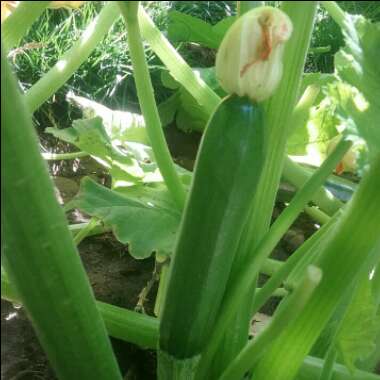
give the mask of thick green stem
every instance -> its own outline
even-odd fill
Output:
[[[104,324],[97,309],[91,287],[68,229],[65,216],[55,197],[53,185],[47,169],[39,151],[38,140],[30,115],[19,92],[17,83],[2,49],[1,64],[1,92],[6,95],[1,97],[1,184],[2,252],[3,264],[25,307],[36,331],[38,337],[58,377],[65,380],[79,379],[121,379],[121,377]]]
[[[305,212],[312,218],[321,225],[325,224],[329,221],[331,217],[326,214],[322,211],[317,208],[317,207],[312,206],[308,206],[306,207],[305,208]]]
[[[329,14],[340,27],[343,28],[344,26],[345,13],[344,12],[335,1],[322,1],[321,3],[326,10]]]
[[[211,115],[219,104],[221,100],[217,94],[198,76],[195,73],[155,25],[141,6],[139,12],[139,19],[142,36],[149,44],[151,48],[169,70],[171,74],[178,82],[182,84],[204,109]]]
[[[112,228],[101,225],[98,225],[93,228],[88,234],[87,232],[87,236],[90,236],[97,235],[112,231]],[[87,227],[89,223],[76,223],[78,224],[73,224],[68,226],[70,231],[74,236],[76,235],[82,230]]]
[[[283,174],[284,179],[290,183],[298,189],[302,187],[310,177],[310,172],[291,160],[287,155],[285,158]],[[343,203],[333,196],[330,191],[323,187],[320,188],[313,198],[313,201],[320,207],[322,211],[331,216],[338,210],[342,207]]]
[[[319,380],[331,380],[333,375],[333,370],[334,366],[337,356],[337,351],[335,347],[331,346],[327,354],[324,362],[323,367]]]
[[[313,263],[314,254],[312,254],[312,250],[318,252],[318,248],[326,237],[328,232],[331,231],[331,227],[336,223],[338,214],[328,222],[329,223],[322,227],[295,251],[281,267],[278,271],[276,271],[257,294],[254,298],[251,315],[253,315],[260,310],[260,309],[268,300],[278,287],[282,284],[297,265],[297,264],[306,259],[305,268],[310,264]],[[294,285],[288,288],[294,289],[297,285],[299,281],[294,281]],[[303,276],[304,271],[302,271]]]
[[[268,257],[286,231],[295,220],[304,207],[344,155],[352,144],[346,141],[340,141],[333,152],[325,161],[305,185],[294,197],[290,204],[276,220],[268,232],[254,251],[246,261],[237,275],[233,277],[226,291],[221,308],[221,312],[215,326],[206,351],[202,357],[199,372],[199,378],[202,379],[208,366],[212,359],[228,325],[243,302],[245,303],[253,282],[257,275],[258,271],[266,257]]]
[[[168,188],[178,207],[183,210],[185,204],[186,194],[183,186],[176,171],[167,146],[161,124],[154,96],[154,91],[151,81],[141,38],[138,18],[137,14],[138,10],[138,2],[117,2],[125,19],[128,33],[128,42],[133,68],[135,81],[140,105],[145,122],[147,131],[157,164]]]
[[[283,162],[286,151],[286,144],[292,125],[293,112],[296,105],[306,57],[313,28],[317,2],[299,2],[285,1],[281,8],[290,18],[293,24],[293,33],[291,38],[287,43],[284,55],[284,68],[283,77],[275,94],[269,100],[266,105],[266,158],[258,189],[255,194],[251,215],[241,239],[232,272],[232,278],[236,277],[257,245],[269,229],[270,223],[283,168]],[[241,342],[235,346],[238,351],[247,339],[250,319],[250,304],[255,287],[252,283],[249,293],[245,293],[247,298],[241,305],[241,310],[237,309],[235,321],[231,321],[231,327],[227,329],[226,338],[222,346],[229,347],[236,341]],[[231,358],[225,358],[221,361],[221,365],[231,360]],[[236,328],[241,325],[245,325],[245,329]],[[231,352],[232,358],[235,353]]]
[[[293,293],[281,303],[280,307],[276,311],[268,327],[260,334],[246,345],[223,373],[220,380],[233,380],[243,378],[245,372],[251,369],[256,364],[260,357],[282,331],[298,314],[303,309],[322,277],[322,272],[316,267],[309,266],[304,279]]]
[[[27,32],[32,25],[44,11],[50,2],[51,1],[22,1],[19,5],[4,21],[1,26],[2,36],[4,47],[7,52],[16,46],[17,46],[21,39]]]
[[[160,317],[162,309],[165,299],[167,288],[169,276],[169,263],[160,264],[160,263],[156,261],[156,265],[161,265],[160,274],[159,286],[158,288],[156,300],[155,299],[154,314],[158,317]]]
[[[320,380],[320,374],[324,365],[324,361],[318,358],[307,356],[304,361],[297,375],[296,380]],[[344,366],[339,364],[334,365],[332,380],[380,380],[380,376],[366,372],[357,370],[353,373],[350,373],[348,369]]]
[[[264,170],[260,182],[259,190],[255,196],[255,205],[250,225],[247,230],[246,241],[242,243],[242,257],[248,255],[269,229],[274,204],[283,168],[287,138],[291,129],[290,122],[293,116],[293,111],[296,104],[300,84],[303,73],[304,64],[314,23],[314,18],[318,2],[300,2],[284,1],[281,9],[288,14],[292,21],[294,30],[291,38],[286,46],[284,57],[284,71],[282,80],[275,94],[268,102],[266,106],[267,142],[267,157]]]
[[[309,118],[310,110],[317,98],[320,92],[320,86],[314,85],[309,85],[305,90],[294,109],[292,117],[290,124],[291,124],[290,131],[290,135],[300,127],[303,127]]]
[[[277,288],[272,292],[270,296],[272,297],[276,297],[281,298],[285,297],[290,293],[284,288]],[[259,295],[263,288],[256,288],[257,292]]]
[[[274,275],[276,273],[281,269],[284,264],[284,262],[280,261],[275,259],[267,258],[260,269],[260,273],[270,276]]]
[[[379,253],[374,248],[380,244],[380,178],[378,174],[380,170],[380,154],[370,163],[370,169],[364,177],[357,191],[334,229],[334,233],[326,240],[323,253],[318,260],[318,265],[323,271],[323,279],[308,303],[297,319],[289,325],[259,363],[255,370],[257,380],[272,378],[280,380],[289,380],[294,378],[302,362],[338,306],[347,289],[355,280],[368,260]]]
[[[95,227],[99,226],[100,222],[97,218],[93,217],[94,218],[91,218],[88,224],[76,234],[73,240],[76,245],[78,246],[82,240],[89,236],[92,231],[93,231]]]
[[[44,76],[29,89],[25,94],[25,100],[30,112],[34,112],[37,109],[57,91],[62,86],[66,83],[66,82],[80,66],[87,59],[103,38],[119,15],[119,10],[117,6],[114,2],[110,2],[104,6],[99,14],[87,27],[80,38],[73,45]]]
[[[327,53],[331,51],[331,46],[329,45],[327,46],[323,46],[311,48],[308,51],[309,54],[320,54]]]
[[[51,160],[68,160],[85,157],[89,156],[90,155],[86,152],[79,151],[79,152],[59,153],[42,153],[42,157],[46,160],[48,161]]]

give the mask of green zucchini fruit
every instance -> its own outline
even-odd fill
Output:
[[[159,362],[167,369],[159,368],[159,372],[166,371],[160,378],[170,378],[179,364],[172,364],[172,369],[168,371],[168,362],[174,362],[193,358],[200,354],[209,336],[219,309],[243,227],[247,220],[253,197],[260,177],[264,159],[264,129],[263,112],[260,106],[252,102],[249,98],[231,95],[222,100],[208,123],[199,151],[189,197],[182,219],[171,270],[160,326],[159,351],[161,356]]]

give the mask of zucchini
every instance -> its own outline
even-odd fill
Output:
[[[159,334],[159,375],[163,380],[172,378],[186,367],[188,372],[194,371],[201,352],[208,339],[218,312],[242,231],[248,217],[254,193],[260,177],[264,159],[264,129],[263,112],[260,106],[253,102],[249,98],[231,95],[222,100],[210,120],[202,140],[195,167],[195,171],[187,204],[183,215],[170,273],[167,293],[162,313]]]

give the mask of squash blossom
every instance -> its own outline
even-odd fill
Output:
[[[288,16],[280,10],[272,7],[259,7],[248,12],[238,19],[230,28],[226,34],[219,48],[216,59],[216,75],[223,89],[230,94],[236,94],[240,96],[247,96],[252,100],[258,102],[265,100],[272,95],[280,81],[283,69],[282,58],[285,42],[290,38],[292,31],[292,23]]]

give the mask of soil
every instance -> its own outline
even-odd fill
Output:
[[[123,245],[116,241],[109,233],[108,234],[100,237],[92,237],[84,240],[79,247],[80,254],[96,297],[100,301],[107,302],[122,307],[132,309],[136,306],[140,292],[151,278],[154,267],[154,259],[149,259],[137,261],[130,256]],[[1,380],[56,380],[43,351],[38,341],[23,309],[6,301],[2,301],[1,320],[1,359],[2,363]],[[135,346],[119,340],[111,339],[115,354],[118,359],[122,373],[129,376],[128,379],[155,379],[155,352],[140,349]],[[146,313],[152,315],[157,287],[153,287],[144,306]]]

